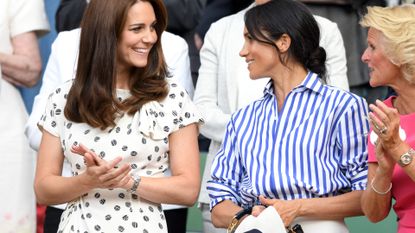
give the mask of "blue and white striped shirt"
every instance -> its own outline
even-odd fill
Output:
[[[345,189],[358,190],[364,190],[367,182],[367,137],[369,125],[366,117],[368,113],[366,101],[362,98],[334,87],[321,84],[317,75],[310,72],[302,83],[289,93],[281,110],[278,110],[276,97],[273,93],[272,80],[268,83],[264,92],[264,97],[233,114],[226,131],[222,146],[215,158],[211,170],[212,179],[208,183],[207,187],[211,201],[211,208],[223,200],[230,200],[239,205],[248,206],[256,203],[259,195],[286,200],[304,198],[325,197],[338,195],[340,191]]]

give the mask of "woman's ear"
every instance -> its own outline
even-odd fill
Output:
[[[281,53],[283,53],[287,52],[289,48],[291,43],[291,39],[288,35],[284,33],[275,43],[275,44]]]

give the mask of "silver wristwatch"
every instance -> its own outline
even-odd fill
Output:
[[[137,175],[135,176],[131,176],[133,180],[134,181],[132,187],[127,191],[133,194],[136,194],[137,189],[141,180],[141,177]]]
[[[411,148],[410,147],[409,151],[401,155],[399,161],[398,159],[398,164],[402,167],[404,167],[410,164],[412,161],[415,154],[415,151]]]

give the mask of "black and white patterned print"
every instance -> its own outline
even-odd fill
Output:
[[[66,83],[58,89],[50,96],[46,110],[39,123],[43,128],[60,139],[65,156],[71,164],[73,175],[78,175],[85,171],[85,165],[82,157],[71,153],[70,149],[73,144],[82,143],[92,150],[102,158],[106,160],[111,160],[118,156],[124,157],[122,163],[130,163],[133,173],[143,176],[164,177],[164,172],[168,167],[169,134],[189,124],[203,121],[190,99],[183,89],[169,79],[170,90],[166,99],[160,102],[153,101],[143,106],[141,110],[132,116],[124,114],[118,118],[114,128],[102,130],[91,127],[84,123],[76,123],[68,121],[63,114],[64,106],[66,102],[66,96],[70,88],[71,82]],[[166,222],[160,204],[151,203],[127,192],[122,189],[95,189],[68,204],[62,216],[58,232],[109,232],[160,233],[167,232]],[[125,90],[117,90],[117,94],[120,99],[128,98],[129,92]]]

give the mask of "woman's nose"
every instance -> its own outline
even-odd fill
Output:
[[[367,48],[366,48],[361,57],[362,62],[367,63],[369,59],[368,50]]]
[[[143,41],[147,43],[153,43],[153,44],[155,43],[157,39],[157,35],[155,30],[147,30],[147,31],[143,38]]]
[[[244,57],[246,56],[248,52],[247,51],[245,44],[244,44],[242,48],[239,53],[239,56]]]

